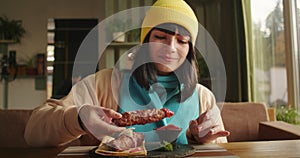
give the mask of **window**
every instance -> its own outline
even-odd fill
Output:
[[[266,0],[262,1],[258,0],[251,0],[251,35],[252,37],[250,42],[252,45],[250,46],[252,51],[248,54],[251,64],[250,68],[252,92],[252,99],[259,102],[265,102],[271,105],[280,103],[281,104],[287,104],[287,80],[286,76],[285,51],[285,45],[283,21],[283,15],[282,0]]]
[[[54,34],[55,26],[54,19],[50,18],[52,19],[48,19],[47,28],[48,32],[47,33],[47,43],[48,41],[47,50],[47,59],[46,57],[47,63],[47,69],[46,67],[47,73],[47,97],[48,99],[51,98],[52,94],[52,89],[53,71],[53,63],[55,59],[54,56],[54,38],[55,32]]]
[[[292,37],[294,45],[293,46],[293,68],[294,75],[293,77],[294,83],[293,88],[294,86],[294,91],[295,95],[294,98],[296,107],[300,113],[300,110],[300,68],[300,52],[299,54],[300,40],[300,0],[295,0],[289,5],[291,6],[293,11],[292,18],[293,23],[292,27],[294,31]]]
[[[300,0],[285,0],[287,1],[279,0],[252,0],[250,1],[243,1],[244,13],[246,28],[248,68],[248,72],[250,91],[250,101],[263,102],[270,106],[274,106],[289,105],[296,108],[299,108],[299,87],[299,54],[297,48],[300,43],[296,41],[299,36],[299,25],[295,25],[300,17],[299,7],[295,4],[300,4]],[[297,18],[293,18],[293,16],[297,16]]]

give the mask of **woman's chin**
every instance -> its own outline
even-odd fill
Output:
[[[167,75],[173,72],[176,68],[173,67],[175,66],[167,66],[159,64],[159,65],[156,66],[158,71],[158,74],[161,75]]]

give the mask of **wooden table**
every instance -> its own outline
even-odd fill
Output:
[[[300,140],[286,140],[282,141],[267,141],[247,142],[236,142],[224,144],[219,145],[225,148],[230,152],[242,158],[251,158],[264,158],[268,157],[273,158],[277,158],[296,157],[300,157]]]
[[[268,141],[246,142],[236,142],[223,144],[219,144],[220,146],[225,148],[229,152],[239,157],[244,158],[262,158],[269,157],[274,158],[279,157],[277,158],[294,157],[300,157],[300,140],[285,140],[283,141]],[[54,157],[60,158],[60,156],[58,157],[57,154],[64,150],[67,147],[62,147],[58,148],[26,148],[28,149],[22,148],[0,148],[0,157],[12,157],[33,158],[54,158]],[[212,153],[200,153],[200,154],[208,156],[217,155],[222,155],[222,153],[217,153],[210,152]],[[76,156],[67,156],[70,157],[86,158],[90,156],[84,155],[80,155]],[[198,152],[192,156],[199,156]]]

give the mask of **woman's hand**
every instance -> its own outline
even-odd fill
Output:
[[[89,132],[94,135],[97,139],[101,140],[105,136],[112,136],[116,133],[118,133],[127,128],[123,127],[119,127],[111,124],[111,120],[114,118],[119,118],[123,116],[119,113],[111,109],[106,108],[92,105],[85,105],[80,108],[79,115],[79,119],[81,120],[83,128],[88,132]]]
[[[214,108],[202,114],[195,120],[193,120],[190,122],[189,131],[191,135],[194,140],[195,141],[199,143],[209,143],[215,140],[219,137],[223,137],[231,135],[230,134],[230,132],[221,129],[220,125],[217,124],[218,121],[217,120],[221,118],[219,110],[218,112],[219,109]]]

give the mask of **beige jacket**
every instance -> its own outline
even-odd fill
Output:
[[[115,80],[111,83],[112,69],[105,69],[87,77],[82,80],[75,85],[67,96],[59,100],[53,99],[47,100],[44,105],[35,108],[27,124],[24,136],[27,143],[33,146],[57,146],[65,144],[77,138],[86,133],[80,126],[78,122],[78,110],[81,106],[86,104],[97,105],[110,108],[117,111],[119,109],[115,99],[119,99],[117,95],[113,95],[111,89],[120,87],[121,74],[117,73]],[[214,96],[210,90],[199,84],[196,87],[199,94],[201,109],[201,113],[206,111],[216,104]],[[224,137],[216,139],[216,143],[223,143],[228,140]],[[222,129],[224,129],[221,115],[218,122]],[[114,88],[110,85],[116,86]]]

